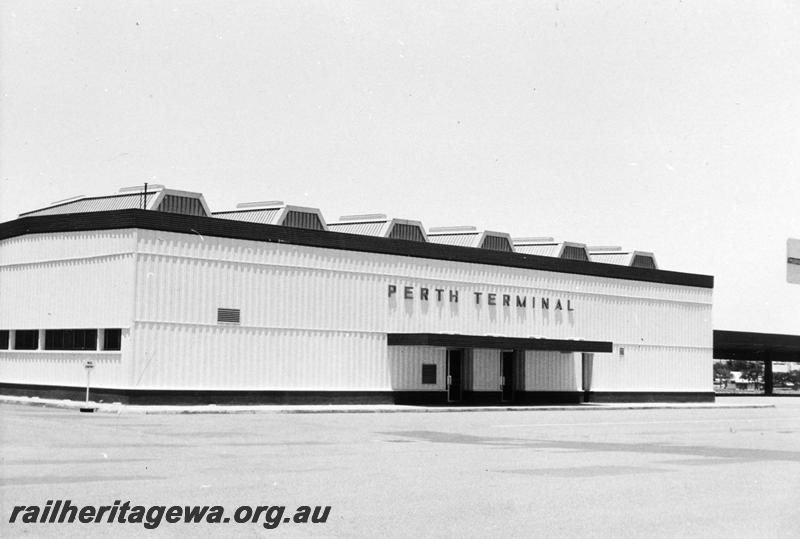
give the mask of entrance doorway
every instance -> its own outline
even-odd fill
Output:
[[[517,354],[512,350],[507,351],[502,351],[502,363],[501,367],[502,371],[501,375],[502,386],[501,384],[502,394],[501,398],[503,402],[509,402],[514,400],[514,396],[516,386],[515,371],[517,370],[515,365]]]
[[[462,400],[463,386],[463,365],[464,351],[460,349],[447,350],[447,396],[449,402],[458,402]]]

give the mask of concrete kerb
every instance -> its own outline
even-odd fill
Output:
[[[695,403],[588,403],[572,405],[504,406],[421,406],[399,405],[215,405],[195,405],[191,406],[169,405],[129,405],[118,403],[105,403],[76,401],[0,395],[0,404],[7,404],[65,409],[78,411],[83,408],[93,408],[97,413],[118,414],[234,414],[274,413],[285,414],[342,413],[437,413],[515,411],[634,410],[673,409],[721,409],[744,408],[775,408],[774,404],[749,403],[745,404]]]

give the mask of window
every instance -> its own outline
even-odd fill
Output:
[[[14,350],[36,350],[38,347],[38,330],[15,330],[15,337]]]
[[[0,349],[8,349],[9,347],[9,341],[10,331],[8,330],[0,330]]]
[[[218,312],[217,319],[218,323],[227,323],[240,324],[240,309],[222,308],[218,308]]]
[[[437,384],[437,364],[422,364],[422,384]]]
[[[103,350],[112,350],[116,351],[121,350],[121,329],[117,328],[113,329],[104,329]]]
[[[71,329],[69,330],[45,330],[45,350],[97,350],[97,329]]]

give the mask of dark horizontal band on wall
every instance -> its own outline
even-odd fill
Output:
[[[549,404],[580,404],[584,402],[584,392],[580,391],[517,391],[514,396],[515,403],[524,404],[538,404],[542,405]]]
[[[649,282],[707,288],[713,288],[713,276],[694,274],[525,254],[368,236],[297,228],[135,209],[25,217],[0,224],[0,240],[28,234],[136,228],[188,234],[268,242],[285,243],[305,246],[471,263]]]
[[[207,404],[230,405],[256,405],[263,404],[286,405],[374,404],[439,405],[455,406],[483,404],[487,405],[568,404],[578,404],[585,402],[623,403],[646,402],[714,402],[715,396],[714,392],[592,392],[570,391],[515,391],[511,401],[503,401],[501,392],[485,392],[465,391],[461,402],[448,402],[448,391],[267,391],[177,390],[160,390],[93,388],[90,394],[90,401],[134,405],[202,405]],[[0,395],[21,396],[83,401],[85,397],[85,387],[0,383]]]
[[[523,338],[452,334],[423,333],[388,333],[386,343],[390,346],[430,346],[460,348],[543,350],[569,352],[587,352],[608,353],[612,352],[612,343],[604,341],[593,341],[550,339]]]
[[[585,394],[585,402],[608,403],[648,403],[671,402],[683,403],[696,402],[715,402],[715,394],[713,391],[705,392],[632,392],[628,391],[612,392],[598,392],[588,391]]]
[[[362,404],[395,404],[393,391],[290,391],[186,390],[158,390],[102,388],[98,387],[90,389],[90,399],[95,402],[116,403],[135,405],[200,405],[207,404],[230,405],[255,405],[260,404],[293,405]],[[0,383],[0,391],[3,395],[24,396],[36,396],[44,398],[84,401],[86,387],[56,386]]]

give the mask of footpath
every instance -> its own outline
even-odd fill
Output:
[[[294,413],[302,414],[315,413],[450,413],[512,411],[595,410],[641,410],[664,409],[719,409],[742,408],[774,408],[775,404],[770,398],[763,401],[753,398],[719,398],[713,403],[590,403],[567,405],[503,405],[481,406],[438,406],[382,405],[189,405],[131,405],[119,403],[89,402],[0,395],[0,404],[32,406],[64,409],[87,412],[122,414],[197,414]]]

